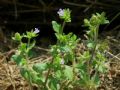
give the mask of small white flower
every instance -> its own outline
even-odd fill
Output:
[[[60,15],[58,16],[64,16],[64,9],[61,9],[61,7],[57,13]]]
[[[60,64],[64,65],[63,64],[65,63],[63,58],[60,62]]]
[[[35,28],[34,34],[35,32],[36,34],[40,32],[38,28]]]

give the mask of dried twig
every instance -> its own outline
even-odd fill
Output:
[[[116,55],[113,54],[108,51],[105,52],[114,58],[111,59],[109,60],[113,60],[115,57],[115,59],[120,60],[120,58],[117,56],[120,55],[120,53]]]

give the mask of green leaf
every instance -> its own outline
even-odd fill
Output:
[[[57,33],[55,33],[55,36],[58,38],[56,39],[62,41],[63,36],[61,34]]]
[[[27,60],[23,58],[22,57],[21,64],[22,65],[26,65],[27,64]]]
[[[105,62],[103,65],[99,65],[98,70],[100,73],[104,73],[107,72],[108,68],[107,70],[107,67],[104,66]]]
[[[90,59],[90,52],[89,51],[85,51],[83,54],[82,56],[81,54],[80,60],[80,64],[83,64]]]
[[[32,83],[35,83],[39,85],[43,84],[43,83],[40,76],[37,75],[37,73],[31,70],[29,70],[25,68],[21,68],[20,71],[21,75],[27,80]]]
[[[31,39],[32,37],[32,33],[31,32],[27,32],[26,31],[27,35],[26,34],[27,38]]]
[[[19,47],[19,50],[23,52],[26,52],[27,44],[25,43],[21,43]]]
[[[70,80],[74,79],[73,78],[73,68],[69,66],[65,66],[64,73],[65,77]]]
[[[43,84],[42,77],[39,75],[34,71],[29,71],[31,75],[32,82],[38,84],[39,85]]]
[[[87,44],[87,47],[90,48],[94,48],[94,43],[91,42]]]
[[[64,17],[65,22],[71,22],[71,11],[68,9],[64,9],[64,14],[65,12]]]
[[[77,37],[74,33],[71,37],[72,42],[73,41],[76,41],[77,39]]]
[[[59,25],[56,21],[52,21],[52,26],[54,30],[56,33],[60,33],[61,25]]]
[[[27,33],[26,37],[30,39],[36,37],[38,35],[32,31],[30,32],[25,32]]]
[[[60,90],[57,88],[59,88],[58,84],[59,86],[58,81],[56,78],[51,77],[50,80],[49,85],[51,89],[52,90]]]
[[[27,80],[29,80],[30,75],[29,71],[25,68],[21,68],[20,71],[21,75]]]
[[[98,74],[95,74],[91,79],[95,84],[96,87],[100,85],[100,79]]]
[[[88,86],[87,85],[90,81],[88,74],[87,75],[86,70],[82,70],[82,68],[80,72],[80,77],[81,79],[79,81],[80,85],[84,86]]]
[[[15,37],[12,38],[12,39],[17,41],[21,41],[22,37],[19,33],[15,33]]]
[[[33,70],[34,70],[39,73],[41,73],[46,70],[48,66],[47,63],[38,63],[34,65],[33,66]]]
[[[90,26],[90,23],[88,19],[84,19],[84,25],[86,26]]]
[[[55,73],[55,75],[59,80],[62,76],[62,72],[59,70],[58,69]]]
[[[33,50],[29,50],[28,55],[30,58],[34,58],[38,56],[38,52],[37,52]]]
[[[61,47],[61,51],[66,52],[70,52],[71,50],[71,48],[67,45],[63,47]]]
[[[12,57],[12,61],[13,59],[15,61],[17,65],[21,65],[22,63],[22,58],[23,60],[22,56],[18,55],[13,55]]]
[[[55,59],[54,62],[55,65],[53,65],[59,67],[61,59],[63,59],[59,56],[61,55],[57,55],[54,59]]]

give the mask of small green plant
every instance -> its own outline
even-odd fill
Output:
[[[102,45],[106,43],[101,43],[99,39],[98,38],[99,27],[101,24],[105,24],[110,22],[105,18],[105,13],[100,13],[102,14],[96,13],[97,14],[93,14],[91,18],[88,20],[89,19],[84,19],[84,26],[87,26],[88,28],[87,34],[87,38],[86,43],[87,51],[84,52],[79,59],[80,61],[79,65],[78,63],[78,68],[80,77],[79,84],[83,86],[85,89],[86,90],[96,90],[97,88],[100,84],[100,80],[99,76],[107,71],[107,67],[106,62],[107,62],[105,57],[105,53],[104,53],[107,48],[107,46]]]
[[[39,31],[36,27],[35,30],[36,31],[26,32],[26,34],[20,35],[19,33],[15,33],[15,37],[14,35],[13,40],[17,41],[19,44],[19,45],[16,51],[15,55],[12,56],[12,60],[14,60],[18,66],[19,66],[21,75],[28,81],[30,86],[30,90],[32,90],[32,84],[33,82],[36,83],[41,81],[37,79],[40,79],[38,78],[37,77],[37,73],[34,71],[32,69],[28,62],[29,62],[30,57],[31,55],[31,51],[32,49],[35,45],[35,41],[31,39],[34,38],[35,38],[39,32]],[[27,42],[25,43],[21,40],[24,38],[28,39],[27,40]]]
[[[19,44],[16,54],[12,56],[12,58],[20,68],[20,72],[23,77],[29,82],[30,88],[32,90],[32,83],[37,84],[38,88],[41,90],[69,90],[74,89],[77,87],[81,88],[85,90],[96,90],[97,88],[100,84],[100,80],[99,76],[104,73],[107,72],[106,60],[104,50],[105,52],[106,47],[104,47],[103,42],[102,44],[98,38],[99,25],[100,26],[101,24],[105,24],[109,22],[110,21],[106,20],[105,15],[104,13],[98,14],[100,13],[93,14],[91,18],[88,20],[89,19],[84,19],[84,26],[88,27],[87,36],[86,34],[87,39],[84,43],[86,47],[86,51],[85,51],[78,57],[76,57],[76,55],[75,50],[78,43],[80,41],[75,34],[71,33],[67,34],[65,34],[63,30],[64,30],[65,24],[71,22],[71,11],[68,9],[59,9],[58,13],[59,17],[63,20],[63,24],[59,24],[58,22],[54,21],[52,21],[52,25],[55,32],[55,35],[57,39],[57,43],[56,45],[52,45],[50,51],[52,58],[53,59],[47,62],[38,63],[31,66],[28,64],[30,57],[30,52],[35,45],[35,41],[30,40],[35,37],[36,37],[39,32],[39,31],[36,27],[35,31],[27,32],[26,33],[26,34],[21,35],[17,32],[13,38],[13,39],[20,43]],[[26,43],[22,42],[23,37],[24,38],[28,38],[28,42]]]

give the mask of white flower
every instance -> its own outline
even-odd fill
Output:
[[[61,9],[61,7],[57,13],[60,15],[58,16],[64,16],[64,9]]]
[[[36,34],[40,32],[38,28],[35,28],[34,34],[35,32]]]
[[[60,64],[64,65],[63,64],[65,63],[63,58],[60,62]]]

